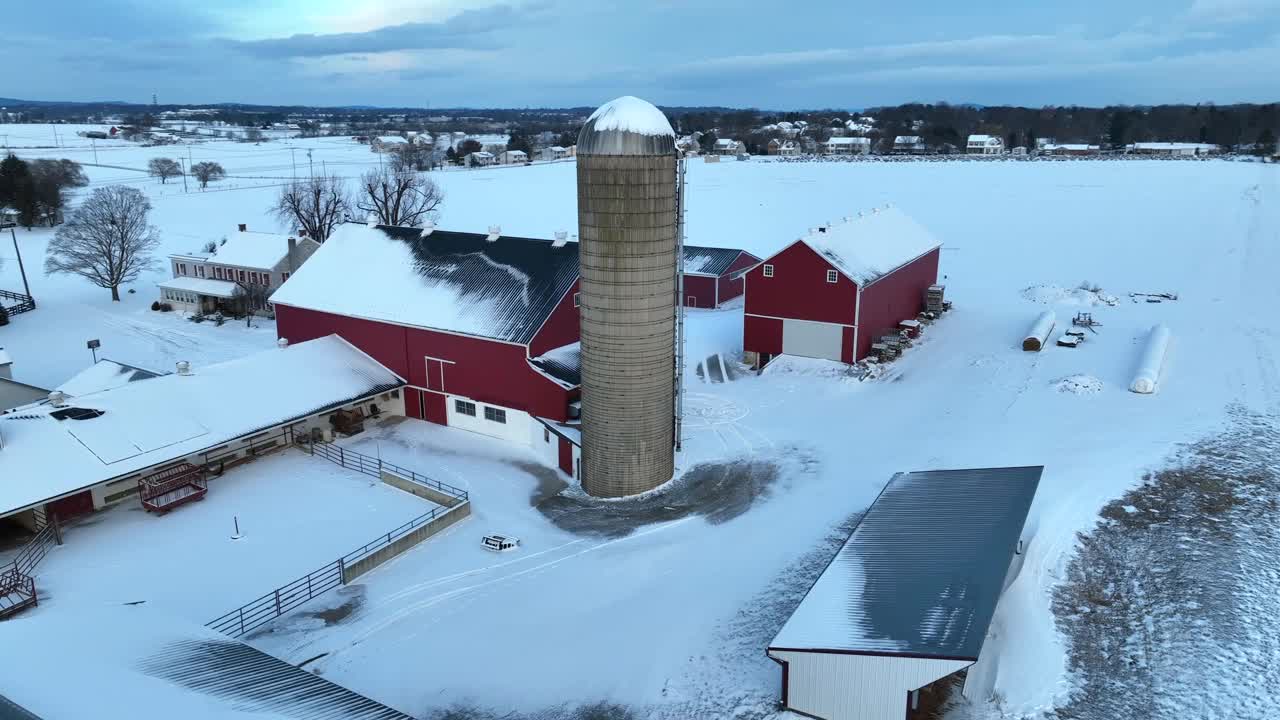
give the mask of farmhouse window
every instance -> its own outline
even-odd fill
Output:
[[[259,273],[250,271],[252,272],[249,273],[250,283],[255,285],[259,284]]]
[[[243,270],[237,270],[238,274],[239,282],[243,284],[246,282],[246,272]]]
[[[763,267],[763,276],[769,278],[774,277],[774,266],[771,264],[765,264]]]
[[[504,424],[506,423],[506,413],[504,409],[495,408],[485,406],[485,419],[491,421]]]
[[[288,272],[283,272],[281,278],[282,283],[288,280],[290,273]]]
[[[213,271],[215,279],[222,279],[223,275],[221,267],[215,266]]]
[[[270,273],[262,273],[260,277],[261,277],[261,284],[265,286],[270,286]]]
[[[835,270],[830,270],[830,269],[826,271],[826,281],[829,283],[837,283],[838,279],[838,272]]]
[[[474,403],[461,400],[455,400],[455,410],[457,413],[473,417],[476,417],[476,407]]]

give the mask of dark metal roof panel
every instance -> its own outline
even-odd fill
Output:
[[[914,472],[895,474],[770,645],[771,648],[972,659],[978,658],[1042,472],[1042,466]]]
[[[684,245],[683,252],[685,273],[710,275],[719,276],[723,275],[745,250],[730,248],[717,248],[700,246]]]
[[[581,343],[574,343],[562,347],[553,349],[542,355],[529,360],[534,366],[553,378],[569,386],[574,387],[581,385]]]

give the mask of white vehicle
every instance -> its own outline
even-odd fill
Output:
[[[482,542],[482,546],[486,549],[493,552],[504,552],[513,550],[519,547],[520,543],[519,539],[496,534],[491,534],[483,537]]]

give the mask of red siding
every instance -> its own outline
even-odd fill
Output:
[[[530,355],[536,358],[549,350],[580,341],[579,310],[573,303],[573,295],[579,291],[579,285],[576,281],[572,289],[568,292],[535,335],[530,344]]]
[[[46,512],[56,515],[59,520],[64,520],[95,511],[91,491],[86,490],[51,502],[46,505]]]
[[[901,320],[913,318],[924,308],[924,295],[928,287],[937,282],[940,248],[934,250],[865,287],[861,297],[862,307],[859,315],[857,359],[861,359],[868,354],[875,339],[896,328]]]
[[[856,360],[854,353],[854,343],[855,329],[851,327],[842,327],[841,360],[846,363],[853,364]]]
[[[422,395],[425,408],[425,415],[424,419],[437,424],[447,425],[447,399],[445,395],[432,392],[424,392]]]
[[[446,392],[560,421],[566,420],[570,393],[533,369],[527,362],[528,347],[472,337],[400,326],[280,305],[276,305],[278,335],[296,343],[331,334],[338,334],[419,388],[441,388]],[[438,376],[428,379],[428,357],[451,361],[443,364],[443,385]],[[432,362],[437,371],[440,364]]]
[[[684,275],[684,303],[687,307],[712,308],[716,307],[715,300],[716,277]]]
[[[781,353],[783,333],[782,320],[774,318],[767,318],[751,316],[744,316],[744,350],[749,352],[766,353],[773,355]]]
[[[857,299],[857,286],[845,276],[839,274],[837,283],[826,283],[826,271],[834,267],[803,243],[797,242],[765,261],[774,266],[774,278],[763,277],[763,264],[747,273],[745,311],[747,315],[760,315],[853,325]]]
[[[726,272],[718,278],[719,293],[718,298],[720,304],[728,300],[739,296],[743,293],[744,283],[743,278],[729,279],[732,274],[759,262],[759,258],[743,251]]]
[[[424,419],[421,404],[421,391],[415,388],[410,388],[406,387],[404,390],[405,396],[405,408],[406,416],[418,419]]]

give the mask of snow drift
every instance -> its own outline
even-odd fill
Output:
[[[1154,392],[1158,383],[1170,338],[1170,331],[1166,325],[1156,325],[1151,330],[1137,368],[1134,379],[1130,386],[1130,390],[1136,393],[1149,394]]]

